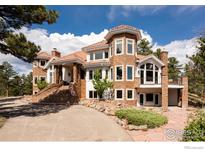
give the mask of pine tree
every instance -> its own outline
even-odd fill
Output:
[[[32,6],[34,5],[28,6],[8,6],[4,5],[6,6],[0,6],[0,52],[4,54],[11,54],[27,62],[32,62],[36,55],[40,50],[40,47],[29,41],[26,38],[23,33],[14,33],[15,31],[20,29],[23,27],[28,27],[32,25],[33,24],[43,24],[45,21],[49,24],[55,23],[57,18],[58,18],[58,13],[55,11],[46,9],[46,7],[42,6]]]
[[[182,65],[179,65],[179,61],[174,57],[169,57],[168,60],[168,75],[169,79],[177,80],[179,78],[180,74],[180,67],[182,67]]]
[[[138,45],[138,53],[144,55],[148,55],[153,53],[152,49],[152,45],[150,43],[147,39],[144,39],[140,40],[140,41]]]
[[[159,47],[156,51],[157,52],[152,53],[158,58],[160,58],[160,55],[162,51]]]

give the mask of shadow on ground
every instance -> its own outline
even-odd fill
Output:
[[[51,113],[56,113],[60,111],[68,108],[72,105],[77,104],[79,99],[78,98],[77,96],[72,96],[71,93],[66,90],[62,90],[54,95],[47,97],[43,100],[42,100],[38,103],[32,103],[24,105],[19,105],[14,103],[12,103],[16,105],[6,106],[5,105],[9,104],[6,102],[0,106],[0,116],[8,118],[16,117],[21,116],[31,116],[29,117],[40,116],[45,115]]]

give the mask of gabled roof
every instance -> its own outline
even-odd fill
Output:
[[[151,55],[145,56],[145,57],[140,59],[138,62],[141,63],[148,61],[150,59],[151,59],[158,63],[160,66],[164,66],[164,63],[162,61],[152,54]]]
[[[48,54],[48,53],[44,51],[40,51],[37,55],[38,56],[34,59],[38,59],[49,60],[52,56]]]
[[[70,62],[74,62],[78,63],[83,64],[86,62],[86,58],[87,54],[83,51],[76,51],[76,52],[63,56],[62,57],[57,59],[52,62],[52,64],[60,64]]]
[[[114,27],[110,29],[108,33],[105,37],[106,40],[109,40],[113,35],[121,33],[130,33],[136,35],[137,39],[141,39],[141,35],[140,31],[136,28],[132,26],[126,25],[121,25]]]
[[[92,51],[96,50],[105,49],[109,48],[109,45],[108,45],[106,40],[105,40],[98,42],[90,45],[82,48],[82,50],[88,52],[88,51]]]

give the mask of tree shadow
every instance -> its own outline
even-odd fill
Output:
[[[55,93],[55,94],[49,96],[42,100],[37,103],[32,103],[25,105],[14,106],[4,107],[0,107],[0,116],[6,117],[7,118],[11,118],[21,116],[31,116],[29,117],[42,116],[51,113],[56,113],[60,111],[68,108],[72,105],[77,104],[79,100],[79,97],[72,94],[69,89],[65,89]]]

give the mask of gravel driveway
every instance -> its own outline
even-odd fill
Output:
[[[9,118],[4,126],[0,130],[0,141],[130,141],[132,140],[128,134],[110,118],[105,115],[104,114],[89,108],[84,107],[79,105],[74,105],[66,109],[62,110],[57,113],[50,113],[43,116],[36,116],[32,117],[26,116],[21,116]]]

